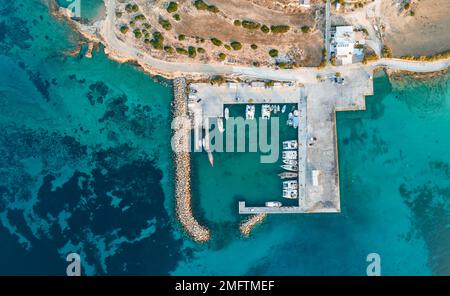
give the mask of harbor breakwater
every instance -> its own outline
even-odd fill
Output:
[[[177,217],[185,230],[196,242],[204,242],[210,240],[210,230],[199,224],[193,214],[191,203],[191,188],[190,186],[191,174],[190,155],[188,151],[189,145],[189,129],[185,129],[186,132],[177,131],[179,136],[173,143],[175,171],[175,196]],[[174,97],[172,109],[173,119],[187,118],[187,86],[185,78],[177,78],[173,80],[174,93]]]
[[[240,227],[240,230],[243,235],[247,237],[255,226],[260,223],[266,218],[268,214],[266,213],[261,213],[252,216],[243,222]]]

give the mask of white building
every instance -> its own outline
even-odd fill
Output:
[[[310,0],[299,0],[299,5],[302,7],[309,8],[310,6]]]
[[[332,42],[333,48],[334,46],[334,51],[337,62],[341,63],[342,65],[351,64],[353,59],[355,40],[354,32],[353,30],[353,26],[338,26],[334,35],[334,39]]]

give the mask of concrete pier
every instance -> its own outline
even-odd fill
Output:
[[[331,73],[325,77],[318,77],[317,82],[300,85],[294,82],[283,83],[267,86],[260,82],[240,83],[226,83],[220,86],[213,86],[205,83],[191,84],[191,94],[195,94],[195,99],[190,107],[190,112],[203,117],[223,117],[224,104],[279,104],[296,103],[300,114],[298,130],[298,182],[299,186],[298,197],[298,204],[294,206],[268,207],[264,206],[246,206],[245,200],[239,202],[239,214],[286,213],[325,213],[340,212],[339,173],[336,122],[336,111],[365,110],[365,96],[373,94],[372,72],[360,68],[347,75]],[[262,204],[269,200],[260,200]],[[280,187],[280,198],[282,193]]]

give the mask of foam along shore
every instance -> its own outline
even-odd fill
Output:
[[[191,170],[190,165],[190,155],[188,151],[189,140],[189,134],[187,130],[174,145],[176,145],[174,153],[175,175],[175,191],[176,209],[177,217],[185,230],[196,242],[204,242],[210,240],[210,230],[199,224],[195,218],[192,211],[191,202],[190,174]],[[185,78],[176,78],[173,83],[174,87],[173,118],[185,117],[187,113],[187,104],[186,91],[187,87]]]
[[[240,225],[240,230],[243,235],[247,237],[251,232],[251,231],[254,227],[260,223],[266,218],[268,214],[266,213],[260,213],[262,214],[257,214],[252,216],[246,220],[242,221],[244,222]]]

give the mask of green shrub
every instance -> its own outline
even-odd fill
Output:
[[[267,81],[265,83],[265,87],[273,87],[274,85],[274,81],[272,80]]]
[[[163,49],[164,38],[162,34],[159,32],[154,32],[153,35],[153,39],[151,41],[152,46],[156,49]]]
[[[226,44],[224,44],[224,47],[228,50],[232,50],[232,47],[230,45]]]
[[[174,14],[173,17],[176,21],[180,21],[181,19],[180,15],[178,14]]]
[[[135,12],[137,12],[139,9],[138,5],[134,4],[133,5],[129,4],[128,3],[125,7],[126,12],[130,13]]]
[[[366,64],[370,61],[373,61],[378,60],[379,57],[376,54],[372,53],[374,54],[369,54],[364,56],[362,63],[365,64]]]
[[[214,37],[212,39],[211,37],[211,41],[214,45],[218,46],[220,46],[224,43],[222,41]]]
[[[135,38],[136,38],[138,39],[142,37],[142,33],[140,29],[136,29],[133,31]]]
[[[205,49],[200,47],[198,49],[197,47],[197,52],[202,54],[206,53]]]
[[[404,9],[407,10],[410,8],[410,3],[409,2],[404,5]]]
[[[171,25],[170,21],[167,20],[161,17],[159,19],[159,24],[166,30],[170,30],[172,29],[172,25]]]
[[[196,48],[192,46],[189,46],[188,49],[188,54],[190,58],[195,58],[197,54]]]
[[[269,50],[269,55],[272,57],[276,57],[280,54],[279,53],[277,49],[273,49]]]
[[[175,2],[171,2],[168,4],[167,11],[168,13],[172,13],[177,11],[178,9],[178,4]]]
[[[234,20],[233,24],[236,26],[241,26],[241,24],[242,24],[240,20]]]
[[[125,34],[129,31],[129,27],[125,25],[122,25],[120,29],[121,33]]]
[[[251,48],[254,50],[255,50],[259,47],[255,44],[251,44]]]
[[[142,14],[140,14],[136,16],[133,18],[137,21],[142,21],[146,20],[146,17]]]
[[[386,58],[392,58],[393,54],[392,55],[392,51],[388,46],[384,45],[382,49],[382,56]]]
[[[230,45],[234,50],[238,50],[242,49],[242,44],[240,42],[234,41],[230,43]]]
[[[219,60],[224,61],[226,58],[226,54],[222,53],[219,53],[218,58],[219,56]]]
[[[172,48],[174,47],[168,46],[164,46],[164,51],[170,54],[172,54],[176,51]]]
[[[221,11],[217,8],[217,7],[213,5],[209,5],[207,9],[209,11],[213,13],[217,13]]]
[[[188,51],[186,49],[182,48],[176,48],[176,52],[180,54],[187,55],[188,55]]]
[[[247,20],[243,20],[241,24],[244,28],[252,30],[259,29],[261,25],[258,23],[251,21]]]
[[[116,16],[117,18],[121,18],[123,14],[121,11],[116,11]]]
[[[261,26],[261,31],[267,34],[268,33],[270,32],[270,28],[268,26],[264,25]]]
[[[147,45],[151,44],[151,40],[147,38],[145,38],[144,41],[145,44]]]
[[[306,26],[302,26],[301,28],[301,31],[304,33],[308,33],[310,31],[310,27],[305,25]]]
[[[151,25],[148,23],[144,23],[142,24],[144,28],[149,29],[151,28]]]
[[[216,6],[212,5],[208,5],[202,0],[195,0],[194,2],[194,6],[199,10],[205,10],[215,13],[221,12],[220,11]]]
[[[180,34],[178,37],[179,42],[180,41],[184,41],[186,37],[184,34]]]
[[[289,31],[290,27],[287,25],[272,25],[270,28],[272,33],[278,34],[279,33],[287,33],[285,32]]]
[[[411,10],[410,12],[410,16],[415,16],[415,12]]]
[[[219,85],[225,83],[226,81],[224,77],[217,75],[218,76],[214,76],[210,78],[210,83],[213,84],[217,84]]]
[[[133,21],[133,20],[129,22],[130,27],[134,28],[136,26],[135,21]]]

